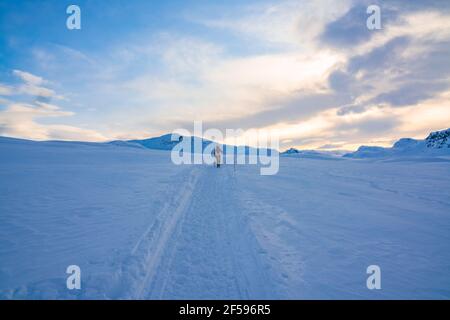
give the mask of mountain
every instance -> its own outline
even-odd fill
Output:
[[[5,137],[0,136],[0,142],[10,144],[19,143],[22,145],[28,145],[32,146],[39,145],[69,147],[77,145],[81,145],[87,147],[128,147],[141,149],[164,150],[170,151],[176,145],[184,139],[189,139],[191,142],[191,148],[192,152],[197,151],[193,149],[195,145],[201,145],[201,152],[209,145],[215,142],[207,139],[193,136],[187,137],[178,136],[178,140],[172,141],[172,134],[167,134],[160,136],[146,139],[136,140],[117,140],[106,142],[94,142],[72,141],[61,141],[55,140],[37,141],[24,139]],[[242,154],[249,155],[251,151],[257,154],[266,154],[270,155],[277,150],[261,148],[257,148],[245,146],[222,145],[223,153],[227,155],[227,151],[232,150],[237,154]]]
[[[360,146],[357,151],[348,153],[344,151],[335,151],[301,150],[295,148],[291,148],[279,154],[285,157],[293,157],[319,159],[339,159],[340,157],[349,158],[382,158],[407,156],[411,157],[424,156],[450,156],[450,128],[445,130],[430,133],[425,139],[420,140],[409,138],[403,138],[394,143],[392,147],[388,148],[376,146]],[[0,137],[0,140],[4,143],[12,144],[16,143],[34,145],[35,143],[58,146],[70,146],[81,145],[85,147],[103,146],[106,147],[111,146],[128,147],[144,149],[165,150],[170,150],[183,139],[190,139],[191,143],[191,149],[194,150],[194,145],[201,145],[203,150],[214,141],[194,136],[186,137],[178,136],[178,140],[171,141],[172,134],[166,134],[161,136],[146,139],[126,140],[117,140],[103,143],[74,141],[36,141],[5,137]],[[223,145],[224,155],[229,150],[242,154],[249,155],[250,151],[260,154],[273,154],[276,150],[243,146],[238,147],[230,145]]]
[[[159,137],[155,137],[146,139],[138,140],[129,140],[125,142],[129,143],[136,144],[148,149],[165,150],[172,150],[172,149],[175,145],[179,143],[179,140],[173,141],[171,140],[172,134],[166,134]]]
[[[357,151],[346,154],[342,157],[351,158],[373,158],[396,157],[408,156],[412,157],[429,156],[437,156],[450,155],[450,129],[430,133],[424,140],[420,140],[409,138],[403,138],[394,143],[394,144],[391,148],[387,148],[374,146],[360,146]]]
[[[426,144],[428,148],[435,148],[439,149],[444,148],[450,148],[450,127],[449,129],[430,133],[430,134],[426,139]]]
[[[328,151],[306,150],[300,150],[295,148],[291,148],[279,154],[282,156],[289,157],[309,158],[314,159],[336,159],[342,156],[342,153],[338,151]]]
[[[301,151],[295,148],[291,148],[281,153],[281,155],[297,155],[301,153]]]
[[[188,137],[176,135],[175,138],[179,137],[172,142],[172,134],[166,134],[159,137],[155,137],[146,139],[139,140],[117,141],[109,142],[114,144],[121,143],[128,143],[134,145],[139,145],[143,147],[148,149],[165,150],[172,150],[174,146],[181,142],[184,139],[189,139],[191,142],[191,149],[194,153],[194,145],[202,145],[202,151],[209,145],[215,142],[204,138],[193,136]],[[266,154],[267,150],[268,150],[269,156],[274,150],[269,149],[261,148],[255,148],[247,146],[241,146],[241,149],[238,147],[230,145],[224,145],[222,146],[224,154],[226,154],[228,150],[234,150],[234,152],[239,152],[239,155],[243,153],[247,155],[252,151],[258,154],[262,153]]]

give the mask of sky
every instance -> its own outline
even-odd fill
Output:
[[[305,0],[289,1],[244,0],[208,1],[88,0],[84,1],[46,0],[36,1],[0,0],[0,135],[37,140],[68,140],[101,141],[120,139],[141,139],[168,133],[179,128],[191,130],[194,121],[202,121],[204,128],[269,130],[279,135],[281,149],[290,148],[330,150],[338,149],[353,150],[362,145],[388,146],[401,137],[423,138],[430,132],[450,127],[450,1]],[[81,30],[69,30],[66,26],[67,6],[77,4],[81,10]],[[366,28],[367,6],[377,4],[381,10],[381,31]]]

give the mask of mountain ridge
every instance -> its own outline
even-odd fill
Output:
[[[450,155],[450,128],[431,132],[425,139],[401,138],[394,143],[392,147],[368,146],[363,145],[353,152],[348,152],[340,150],[335,151],[305,150],[294,148],[278,153],[282,156],[329,159],[344,158],[379,158],[395,156]],[[94,142],[74,141],[52,140],[38,141],[27,139],[0,136],[0,141],[12,143],[20,141],[40,143],[63,144],[82,144],[88,146],[95,146],[108,145],[158,150],[172,150],[175,145],[179,143],[181,138],[190,139],[192,150],[195,143],[200,143],[203,151],[208,144],[216,142],[204,138],[193,136],[181,137],[180,135],[178,140],[172,141],[172,134],[168,133],[160,136],[143,139],[121,140],[116,140],[104,142]],[[224,153],[231,148],[235,151],[242,152],[249,154],[251,150],[255,150],[258,154],[262,151],[271,153],[276,150],[246,146],[224,145],[223,144]]]
[[[392,147],[366,146],[361,146],[354,152],[344,154],[343,157],[348,158],[377,158],[401,156],[431,156],[450,155],[450,128],[432,132],[424,139],[402,138],[395,142]]]

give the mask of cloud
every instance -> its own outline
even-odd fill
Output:
[[[413,80],[403,85],[399,88],[379,95],[370,101],[377,104],[387,103],[392,106],[397,107],[409,106],[434,97],[436,94],[449,88],[450,84],[448,80],[443,81],[439,79],[439,80],[431,82],[427,82],[418,80]]]
[[[368,16],[366,13],[367,6],[362,3],[352,7],[343,15],[326,26],[323,32],[320,36],[320,39],[323,43],[337,47],[344,47],[353,46],[364,41],[368,41],[375,34],[366,27],[366,20]],[[384,10],[383,12],[383,19],[384,17]]]
[[[64,140],[77,140],[96,141],[107,140],[104,136],[92,130],[72,126],[56,124],[41,124],[36,120],[40,118],[52,118],[72,116],[73,112],[62,111],[58,106],[40,102],[36,102],[36,104],[16,103],[10,105],[4,110],[0,111],[0,135],[39,140],[59,139]]]
[[[384,33],[378,33],[367,42],[359,43],[353,48],[354,54],[349,54],[347,63],[329,77],[330,87],[337,92],[350,92],[354,98],[353,102],[340,108],[337,113],[342,116],[352,113],[362,113],[372,106],[391,107],[407,107],[431,99],[450,88],[450,61],[448,57],[450,53],[450,34],[448,30],[441,30],[441,26],[446,24],[450,27],[449,21],[450,13],[446,16],[442,13],[433,11],[419,12],[414,11],[403,15],[386,27]]]
[[[357,134],[359,140],[364,137],[389,133],[389,132],[397,127],[400,122],[396,117],[389,114],[381,114],[376,117],[363,117],[350,121],[346,121],[338,124],[333,128],[336,132],[336,137],[341,139],[341,133],[342,131],[345,135],[347,131],[351,130]]]
[[[317,36],[322,30],[323,26],[332,21],[348,8],[350,1],[316,0],[318,1],[280,1],[242,6],[235,10],[229,15],[225,9],[220,16],[216,16],[212,19],[205,18],[193,17],[192,20],[211,28],[215,28],[229,31],[242,38],[259,42],[255,45],[270,45],[296,47],[306,51],[315,41]]]
[[[362,113],[366,111],[367,109],[367,107],[366,106],[358,105],[349,105],[347,106],[343,106],[338,109],[337,114],[337,115],[342,116],[354,113]]]
[[[28,84],[37,86],[45,83],[44,79],[43,78],[32,74],[28,72],[26,72],[19,70],[13,70],[13,74],[17,76],[21,79]]]
[[[13,93],[13,88],[11,86],[0,84],[0,94],[1,96],[5,96],[12,95]]]
[[[437,1],[379,1],[382,11],[382,31],[369,31],[366,27],[366,8],[372,1],[323,1],[277,1],[223,6],[219,4],[204,6],[200,12],[185,13],[187,20],[181,22],[185,29],[175,27],[162,32],[138,32],[118,34],[117,41],[98,51],[91,51],[86,47],[80,50],[52,44],[32,49],[37,74],[41,69],[50,81],[18,69],[13,73],[22,82],[18,85],[8,84],[0,89],[10,97],[16,94],[36,97],[35,101],[50,104],[46,107],[33,101],[31,105],[47,115],[64,110],[52,108],[52,99],[59,98],[54,88],[70,88],[71,93],[65,93],[78,108],[74,122],[88,119],[90,128],[99,128],[110,137],[140,138],[173,130],[176,126],[189,127],[194,120],[203,120],[206,127],[229,128],[279,128],[283,141],[308,147],[320,147],[328,144],[354,148],[359,143],[380,141],[387,143],[400,133],[417,133],[404,122],[412,119],[411,113],[420,109],[422,114],[435,114],[432,110],[444,110],[433,102],[438,96],[443,106],[448,105],[450,98],[442,94],[448,91],[450,74],[450,13],[447,5],[439,6]],[[58,129],[76,139],[77,130],[63,126]],[[54,124],[52,132],[47,124],[42,136],[59,135]],[[429,127],[443,123],[433,116],[427,116]],[[31,117],[36,129],[43,129],[38,122],[39,116],[34,112]],[[414,120],[416,127],[423,126]]]
[[[31,73],[19,70],[13,70],[13,74],[19,78],[24,82],[13,89],[11,89],[11,94],[21,94],[33,96],[39,98],[47,98],[64,99],[64,97],[56,94],[54,90],[47,88],[43,86],[49,82],[41,77],[31,74]]]
[[[346,144],[342,143],[330,143],[318,147],[317,149],[325,150],[329,150],[342,149],[342,147]]]
[[[354,2],[343,15],[326,25],[323,32],[320,36],[320,40],[323,45],[330,45],[340,50],[353,50],[359,46],[380,46],[382,43],[399,36],[420,36],[434,32],[437,34],[448,33],[447,31],[435,28],[439,25],[448,25],[448,21],[444,21],[450,12],[450,4],[440,0],[432,1],[410,1],[394,0],[388,1],[359,0]],[[369,5],[379,5],[381,12],[382,30],[369,30],[366,26],[366,22],[369,15],[365,11]],[[426,19],[427,23],[423,24]]]
[[[57,97],[53,90],[43,87],[25,84],[18,87],[16,92],[20,94],[24,94],[37,97],[48,98],[62,98],[58,96]]]
[[[326,19],[313,21],[311,29],[295,29],[304,12],[318,12],[328,7],[318,4],[321,10],[293,10],[294,4],[290,2],[264,6],[258,9],[254,8],[235,17],[226,17],[203,22],[206,26],[231,31],[238,35],[247,35],[263,41],[295,44],[300,30],[308,37],[307,46],[315,52],[327,52],[327,45],[336,59],[317,75],[317,82],[302,69],[310,67],[313,63],[304,59],[305,50],[289,48],[292,60],[286,58],[288,54],[275,53],[264,62],[264,55],[226,60],[222,57],[213,67],[208,69],[206,78],[208,84],[216,83],[217,95],[225,99],[212,100],[213,108],[197,109],[209,126],[223,128],[238,126],[245,128],[270,126],[279,123],[304,122],[326,110],[336,109],[336,115],[363,114],[372,108],[379,108],[383,113],[391,107],[407,106],[432,97],[446,88],[446,82],[441,79],[449,74],[445,68],[426,72],[437,58],[427,54],[448,37],[448,32],[441,31],[438,25],[449,19],[445,14],[434,11],[421,12],[419,4],[402,15],[401,8],[397,3],[385,6],[381,3],[384,26],[382,32],[371,32],[366,27],[366,6],[359,2],[352,6],[342,5],[339,9],[329,10]],[[399,121],[383,119],[353,123],[356,131],[361,132],[366,125],[368,135],[383,132],[396,125]],[[235,101],[223,96],[221,90],[234,93]],[[183,117],[177,124],[188,127],[190,121]],[[305,75],[306,82],[292,80],[301,74]],[[286,63],[286,73],[282,64],[277,64],[276,56]],[[203,91],[210,86],[196,88],[195,92]],[[229,105],[226,112],[222,112],[224,103]],[[430,84],[422,83],[424,79],[432,80]],[[444,59],[435,65],[445,65]],[[270,72],[270,68],[277,70],[279,74]],[[206,90],[213,94],[216,90]],[[315,134],[322,134],[318,129]]]
[[[130,83],[137,97],[162,107],[153,108],[148,120],[139,115],[139,127],[155,125],[154,117],[161,118],[166,126],[189,127],[194,119],[204,121],[206,127],[224,128],[259,128],[284,127],[282,139],[295,143],[307,141],[311,146],[319,147],[330,141],[348,141],[345,148],[353,148],[363,140],[391,142],[406,113],[393,112],[392,108],[402,107],[406,110],[418,103],[425,102],[447,89],[449,45],[445,41],[450,38],[449,30],[441,30],[441,26],[449,24],[448,13],[436,11],[435,7],[425,11],[419,4],[403,13],[396,2],[382,7],[383,30],[368,33],[365,23],[367,16],[364,6],[357,2],[351,6],[347,3],[337,8],[323,6],[324,2],[318,4],[320,11],[293,10],[299,3],[288,2],[247,8],[234,17],[226,15],[217,19],[196,21],[210,28],[229,31],[242,40],[250,37],[261,43],[268,43],[279,50],[247,54],[243,56],[230,56],[226,47],[210,50],[215,45],[193,40],[180,47],[169,41],[159,48],[168,74],[137,77]],[[306,12],[324,13],[322,19],[307,20]],[[296,29],[303,19],[312,23],[310,27]],[[299,39],[305,39],[305,45],[298,47]]]
[[[152,115],[148,118],[163,117],[166,124],[175,126],[186,125],[186,121],[200,120],[216,124],[232,124],[238,126],[261,125],[267,113],[267,121],[274,121],[273,114],[279,113],[277,118],[287,116],[288,109],[284,114],[279,108],[288,102],[286,98],[293,96],[305,101],[303,107],[307,113],[323,104],[321,92],[327,89],[322,85],[336,65],[342,63],[342,56],[326,50],[317,50],[314,54],[286,51],[288,52],[244,56],[240,57],[227,56],[222,49],[197,40],[181,41],[176,37],[171,40],[166,37],[167,42],[152,59],[157,61],[162,58],[165,73],[140,75],[126,82],[122,87],[128,90],[133,103],[151,105]],[[301,108],[288,103],[284,108],[301,112]],[[318,94],[317,102],[307,99],[314,93]],[[142,121],[142,111],[138,119]]]
[[[1,100],[0,103],[4,105],[4,109],[0,111],[0,135],[39,140],[59,139],[64,140],[76,140],[97,141],[106,140],[105,136],[93,130],[62,124],[43,124],[38,121],[41,119],[48,119],[52,118],[56,119],[73,116],[74,112],[62,110],[60,106],[50,103],[53,98],[61,99],[62,96],[57,95],[55,91],[45,87],[50,82],[43,78],[27,72],[19,70],[13,70],[13,74],[23,82],[15,86],[0,86],[0,94],[11,96],[11,100]],[[33,96],[35,99],[31,102],[23,102],[23,95]]]

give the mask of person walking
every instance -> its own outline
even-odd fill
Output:
[[[216,159],[216,167],[219,168],[220,168],[222,152],[222,150],[219,144],[216,143],[214,151],[214,155]]]

